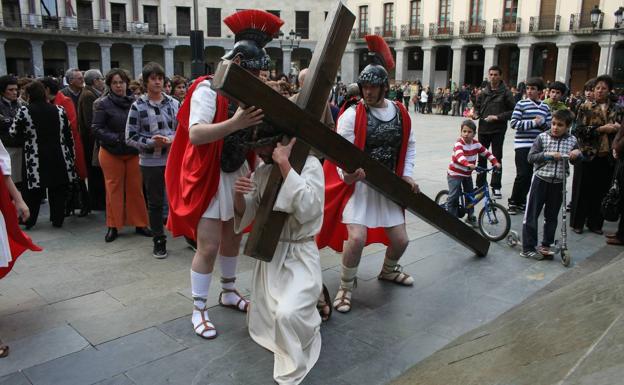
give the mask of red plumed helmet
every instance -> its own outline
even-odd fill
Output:
[[[386,70],[390,71],[395,67],[395,63],[390,49],[388,45],[384,39],[380,36],[376,35],[366,35],[365,38],[368,48],[369,52],[373,54],[380,62],[379,64],[383,66]]]
[[[279,32],[280,28],[284,23],[280,18],[266,11],[254,9],[239,11],[225,18],[224,22],[235,35],[235,41],[246,40],[252,40],[258,43],[262,48],[271,40],[273,35]]]

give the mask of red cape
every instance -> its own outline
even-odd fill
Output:
[[[16,209],[12,202],[8,189],[4,180],[4,177],[0,176],[0,212],[2,212],[6,226],[9,243],[12,259],[8,267],[0,268],[0,279],[7,275],[11,270],[16,261],[23,252],[27,250],[38,251],[42,250],[39,246],[35,245],[29,237],[19,227]]]
[[[356,184],[348,185],[340,178],[335,164],[326,160],[324,164],[325,188],[325,203],[323,224],[316,240],[319,249],[328,246],[338,252],[342,252],[344,241],[348,239],[348,235],[346,225],[342,223],[342,216],[344,209],[354,190]],[[396,169],[396,174],[402,177],[404,168],[407,146],[411,130],[411,119],[403,104],[394,102],[401,114],[403,137]],[[356,106],[355,133],[354,145],[363,151],[366,141],[367,118],[365,105],[361,102]],[[381,243],[388,245],[389,241],[383,228],[368,228],[366,244]]]
[[[74,143],[75,159],[75,166],[78,176],[83,180],[87,178],[87,170],[83,144],[78,130],[77,115],[75,107],[71,99],[60,92],[58,92],[54,100],[54,104],[61,106],[65,109],[70,125]]]
[[[196,79],[191,86],[177,115],[178,123],[175,136],[170,151],[165,171],[165,181],[169,204],[169,212],[167,226],[174,237],[183,236],[196,240],[196,234],[197,226],[201,217],[216,194],[220,179],[220,162],[223,144],[223,140],[201,145],[193,145],[189,139],[189,125],[191,101],[192,95],[199,84],[205,80],[210,80],[213,76],[205,76]],[[221,95],[217,95],[216,112],[212,123],[218,123],[228,119],[228,112],[229,100]],[[253,159],[248,159],[253,169]]]

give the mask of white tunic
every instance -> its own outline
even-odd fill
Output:
[[[347,203],[343,212],[342,221],[346,224],[359,224],[370,228],[383,227],[391,227],[405,223],[404,213],[400,206],[388,199],[378,192],[364,183],[357,182],[352,195]],[[337,132],[352,143],[355,139],[355,126],[356,108],[348,108],[341,116],[338,121]],[[400,112],[392,102],[386,99],[386,107],[378,108],[370,107],[369,111],[378,119],[384,121],[390,121]],[[408,142],[403,176],[411,176],[414,167],[415,155],[415,144],[414,133],[412,128]],[[338,173],[342,176],[342,170],[338,169]]]
[[[7,232],[6,225],[2,212],[0,212],[0,267],[7,267],[9,263],[12,259]],[[9,154],[4,146],[0,140],[0,177],[9,176],[11,175],[11,162]]]
[[[324,201],[324,178],[322,168],[317,158],[309,155],[301,175],[292,170],[284,181],[273,210],[289,213],[288,218],[273,258],[271,262],[258,261],[255,268],[251,291],[251,303],[248,315],[249,332],[254,341],[274,353],[274,379],[279,384],[299,384],[314,365],[319,357],[321,345],[320,327],[321,321],[316,305],[322,286],[322,278],[319,252],[313,237],[319,232],[322,225]],[[257,188],[245,196],[246,208],[243,217],[235,217],[235,228],[238,233],[252,222],[261,199],[260,193],[264,191],[272,166],[262,164],[252,176]]]
[[[247,174],[249,169],[246,162],[238,170],[228,173],[220,171],[220,179],[218,188],[216,193],[205,212],[202,214],[202,218],[213,219],[218,219],[222,221],[228,221],[234,217],[232,190],[235,181],[239,177]],[[189,121],[189,128],[198,123],[209,124],[213,123],[216,112],[217,93],[210,88],[210,82],[204,79],[196,88],[191,99],[191,103]]]

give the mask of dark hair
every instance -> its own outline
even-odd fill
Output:
[[[142,79],[145,85],[146,83],[147,85],[148,80],[151,75],[162,76],[164,81],[165,79],[165,73],[163,67],[159,64],[155,62],[149,62],[143,67],[142,74]]]
[[[133,94],[137,89],[142,93],[143,91],[142,87],[139,81],[133,80],[128,84],[128,88]]]
[[[49,89],[50,95],[55,96],[58,92],[60,88],[60,86],[58,80],[53,77],[49,76],[47,76],[42,78],[36,79],[40,82],[47,88]]]
[[[542,78],[538,77],[530,77],[532,78],[528,78],[526,82],[526,87],[531,86],[538,87],[536,88],[540,91],[544,89],[544,82]]]
[[[489,67],[488,72],[489,74],[489,71],[493,71],[493,70],[498,72],[500,76],[502,74],[502,70],[500,66],[496,65],[491,65],[493,66]]]
[[[614,81],[612,77],[610,75],[604,74],[597,77],[595,82],[594,87],[600,82],[604,82],[607,87],[609,91],[613,90],[614,85]]]
[[[575,118],[575,116],[570,110],[566,109],[560,109],[562,110],[557,110],[552,113],[552,119],[556,119],[565,123],[566,127],[570,127],[572,124]]]
[[[185,84],[186,86],[186,79],[183,77],[179,75],[174,75],[172,81],[171,79],[172,87],[172,93],[173,93],[176,87],[181,84]]]
[[[9,85],[18,85],[17,78],[11,75],[0,76],[0,93],[4,93]]]
[[[549,87],[552,91],[552,89],[560,91],[563,95],[564,94],[567,92],[567,86],[563,83],[559,81],[555,81],[550,84]]]
[[[475,134],[477,129],[477,128],[475,124],[472,120],[468,119],[466,120],[464,120],[461,125],[461,128],[465,127],[463,126],[470,128]]]
[[[105,83],[110,89],[112,83],[113,77],[117,75],[128,85],[130,81],[130,78],[128,74],[125,70],[118,68],[113,68],[106,74]]]
[[[45,93],[45,88],[42,82],[38,81],[34,81],[30,83],[25,87],[25,92],[27,93],[29,102],[30,104],[40,102],[46,102]]]
[[[33,79],[28,77],[22,77],[17,80],[18,88],[23,88],[27,85],[33,81]]]
[[[595,88],[597,78],[591,78],[593,79],[589,79],[584,85],[583,90],[585,91],[590,90],[588,91],[593,91],[594,86]]]

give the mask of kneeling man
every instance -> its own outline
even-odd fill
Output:
[[[290,214],[282,231],[280,241],[271,262],[257,261],[253,277],[251,292],[251,304],[248,311],[249,334],[257,343],[274,353],[274,379],[279,384],[299,384],[315,364],[319,356],[321,345],[320,327],[321,319],[316,309],[317,301],[322,285],[320,258],[314,238],[322,226],[324,201],[324,179],[322,166],[316,157],[309,155],[301,174],[295,172],[288,161],[295,138],[287,146],[279,143],[283,135],[276,130],[263,123],[254,129],[250,145],[264,162],[253,174],[238,178],[234,187],[235,231],[240,232],[253,221],[272,169],[278,166],[284,180],[273,209]]]

